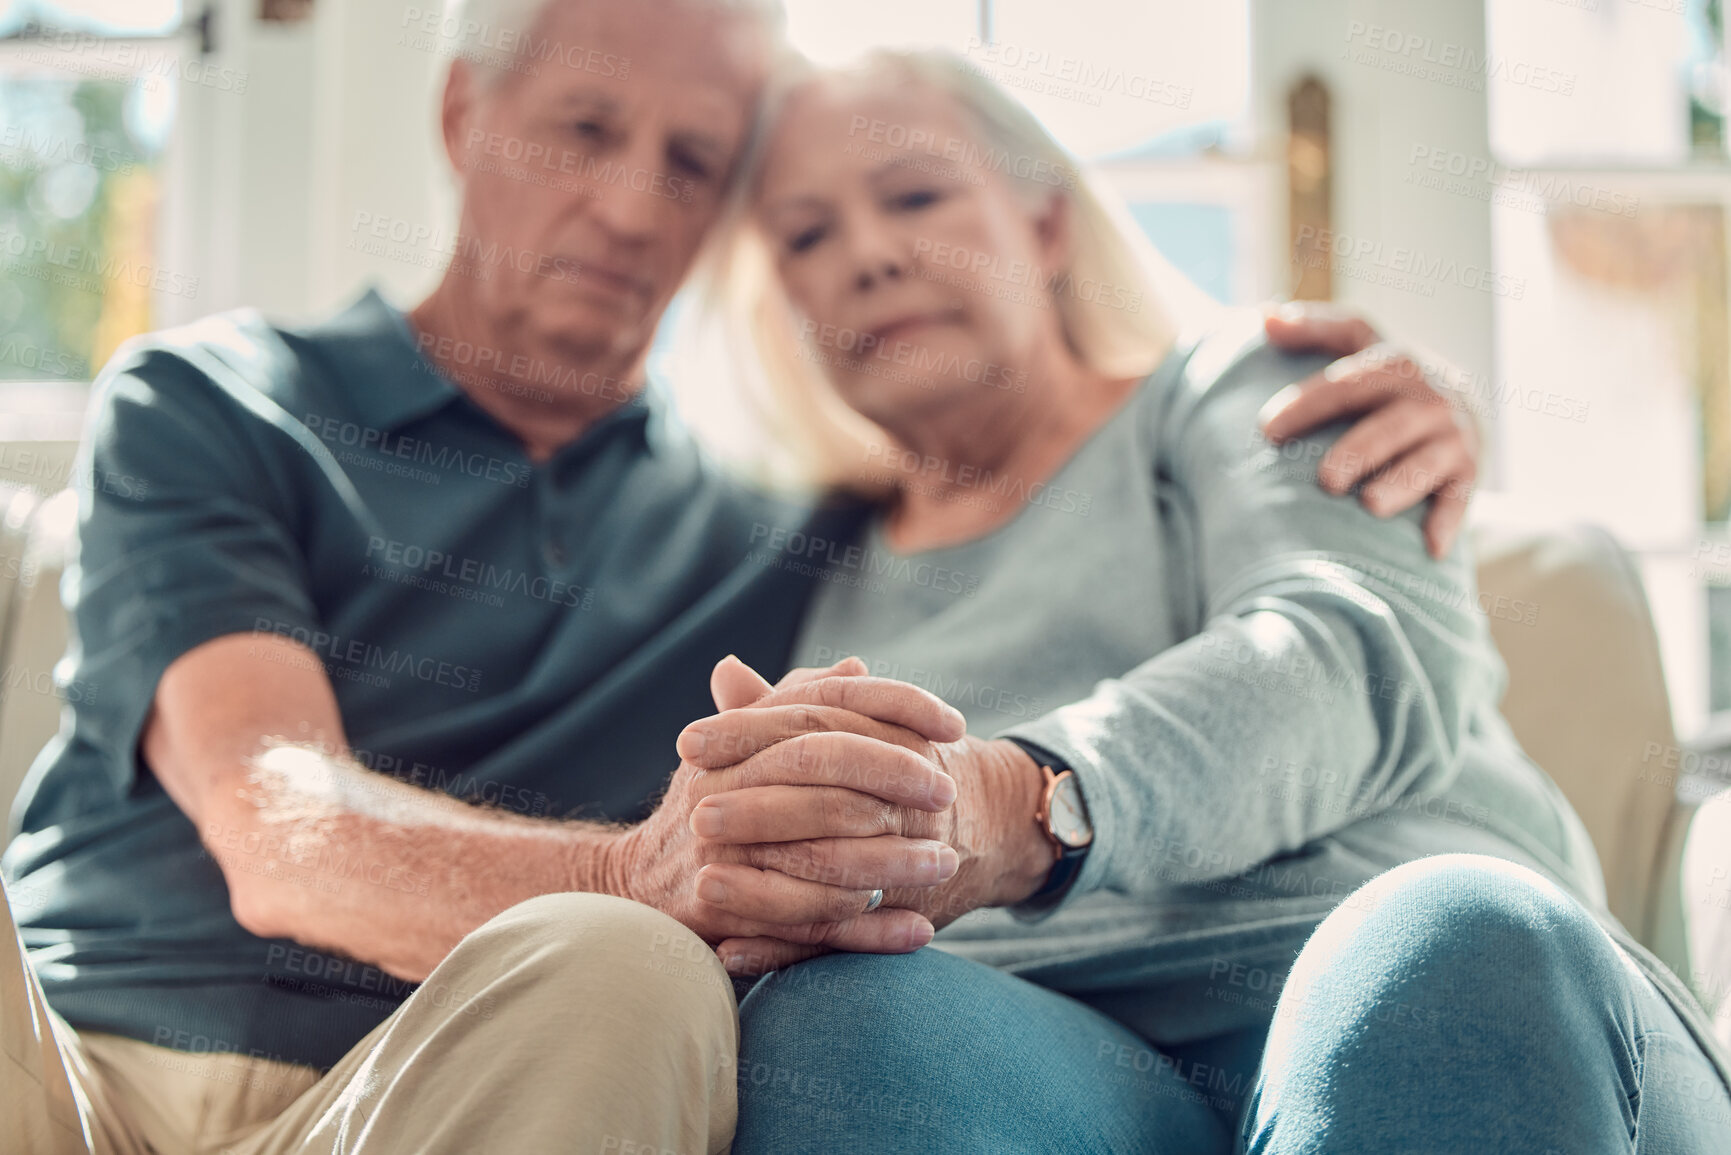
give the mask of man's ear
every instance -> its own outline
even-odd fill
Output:
[[[460,57],[453,60],[444,87],[441,106],[441,132],[448,161],[460,182],[468,171],[467,159],[470,146],[466,140],[479,92],[479,80],[472,65]]]

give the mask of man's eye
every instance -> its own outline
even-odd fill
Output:
[[[707,180],[713,172],[712,166],[703,158],[682,149],[676,149],[669,155],[674,167],[695,180]]]
[[[941,198],[936,190],[922,189],[899,194],[891,198],[892,207],[903,210],[918,210],[938,202]]]
[[[572,123],[571,128],[576,135],[585,140],[593,142],[599,142],[605,140],[608,134],[607,127],[600,122],[589,120],[580,120]]]
[[[824,234],[824,229],[820,226],[814,226],[793,234],[786,242],[786,246],[789,251],[796,254],[806,252],[820,242]]]

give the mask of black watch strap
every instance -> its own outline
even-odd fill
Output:
[[[1048,912],[1059,904],[1079,874],[1090,847],[1064,847],[1046,880],[1030,897],[1011,908],[1013,914],[1023,917],[1034,917]],[[1072,770],[1068,763],[1045,748],[1019,738],[1012,737],[1008,739],[1017,744],[1041,767],[1050,767],[1057,775]]]

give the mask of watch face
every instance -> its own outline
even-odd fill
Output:
[[[1064,845],[1071,848],[1080,848],[1090,844],[1093,836],[1092,828],[1081,793],[1079,782],[1072,772],[1060,776],[1052,794],[1048,824],[1053,835]]]

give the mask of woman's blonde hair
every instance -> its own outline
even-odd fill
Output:
[[[874,444],[881,453],[888,435],[843,403],[823,372],[819,355],[798,333],[795,312],[779,282],[769,244],[750,217],[762,161],[788,96],[823,73],[805,61],[787,61],[776,71],[746,152],[746,173],[692,281],[690,303],[675,322],[680,363],[673,374],[682,409],[698,431],[762,483],[832,486],[879,494],[883,489],[861,479]],[[1119,201],[1083,170],[1026,107],[961,58],[945,51],[879,51],[832,75],[902,86],[923,85],[953,99],[980,138],[963,162],[998,172],[1036,212],[1059,190],[1068,196],[1072,263],[1049,283],[1063,334],[1082,363],[1114,378],[1147,374],[1171,350],[1178,334],[1216,304],[1156,251]],[[726,443],[756,442],[728,454]]]

